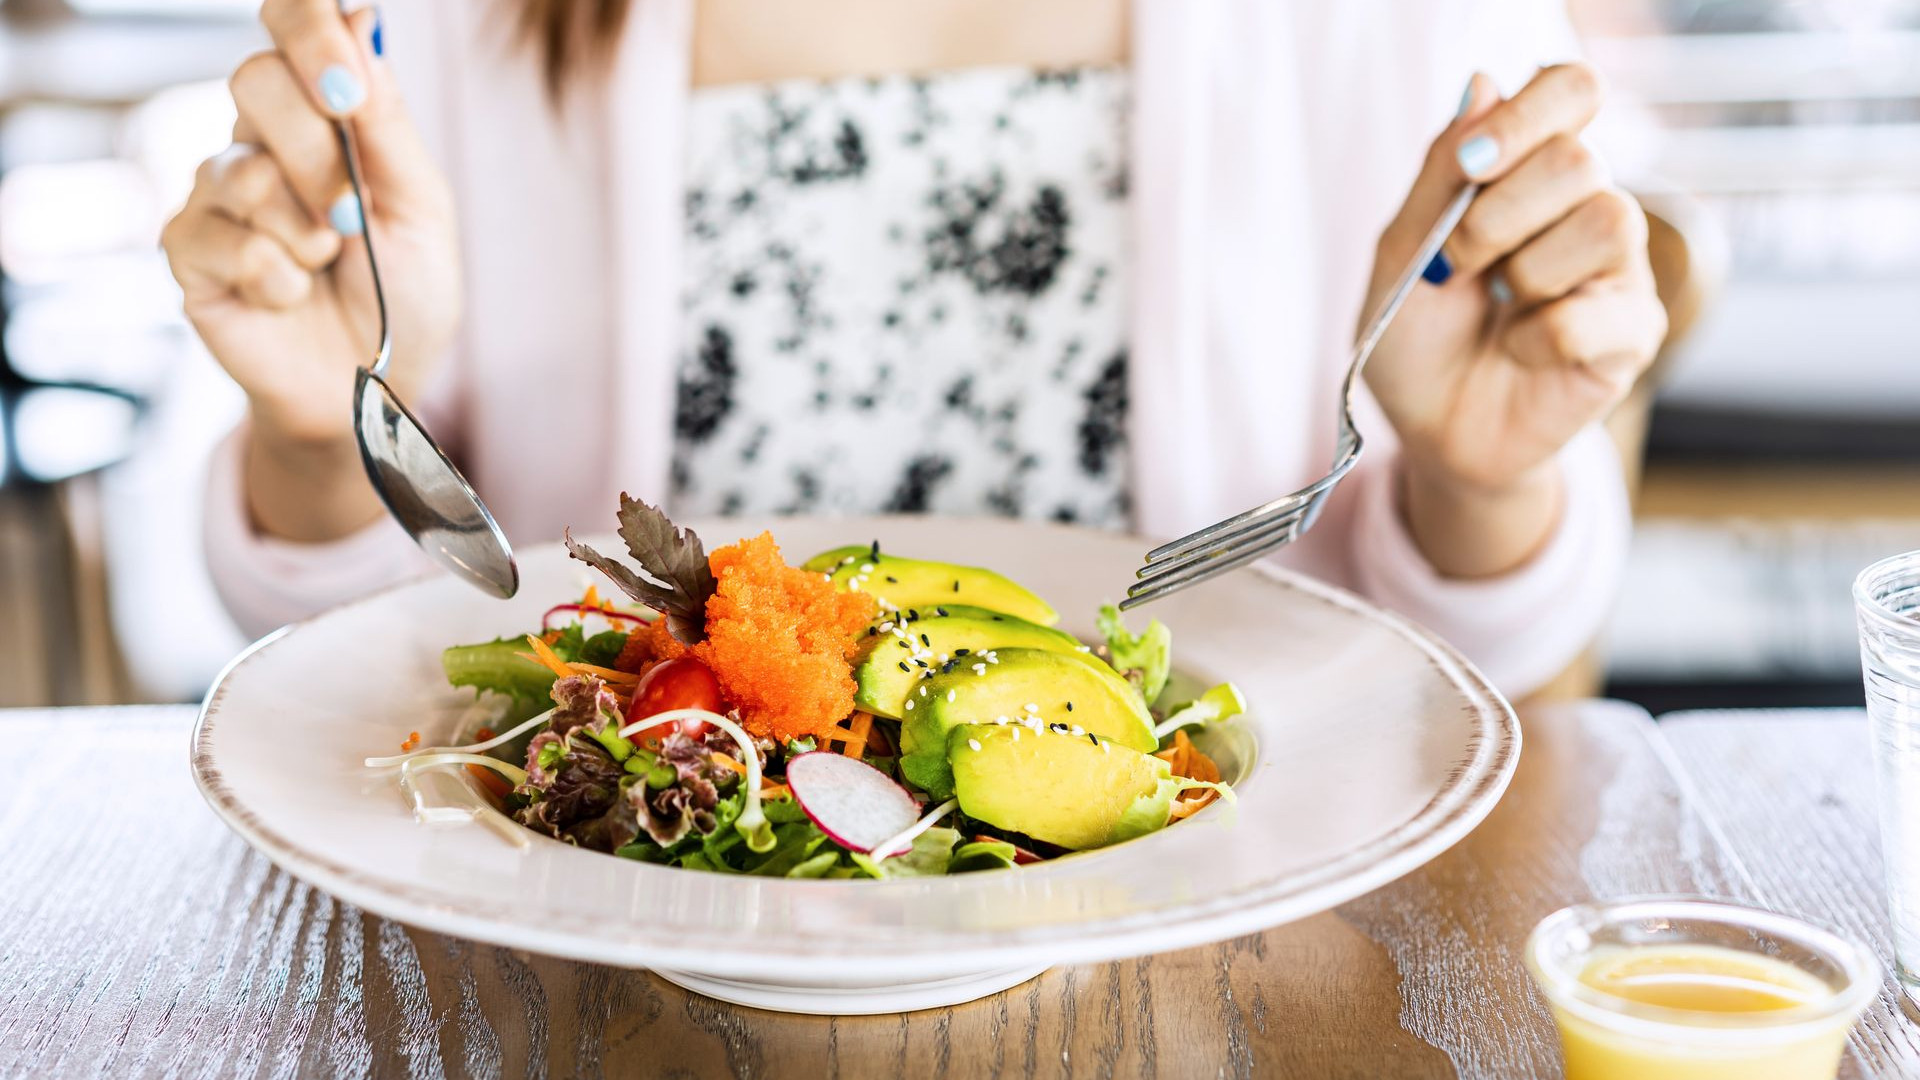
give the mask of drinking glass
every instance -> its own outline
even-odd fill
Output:
[[[1920,1002],[1920,551],[1878,561],[1861,572],[1854,585],[1865,691],[1876,769],[1881,844],[1894,941],[1897,979],[1908,995]]]

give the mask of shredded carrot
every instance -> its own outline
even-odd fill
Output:
[[[785,785],[773,783],[769,780],[765,780],[760,794],[763,799],[772,799],[776,798],[783,799],[791,797],[790,789]]]
[[[569,662],[566,666],[575,674],[592,674],[611,684],[632,684],[637,683],[639,676],[632,673],[624,672],[595,665],[578,662]]]
[[[1219,782],[1221,775],[1215,762],[1193,745],[1185,731],[1176,731],[1173,746],[1154,755],[1168,763],[1174,775],[1211,782]],[[1177,820],[1189,816],[1218,797],[1216,792],[1204,788],[1181,793],[1174,803],[1171,816]]]
[[[712,759],[717,763],[741,775],[745,775],[747,770],[744,765],[725,753],[716,751],[711,754]]]
[[[479,765],[469,764],[464,767],[485,789],[498,798],[504,798],[512,793],[513,785],[505,777],[495,770]]]
[[[596,585],[589,584],[579,603],[584,608],[602,608],[603,604],[600,600]]]
[[[560,640],[563,632],[559,630],[551,630],[541,634],[541,640],[550,645]]]
[[[547,644],[539,638],[529,634],[527,639],[535,654],[529,657],[551,670],[560,678],[570,678],[575,674],[557,656]]]
[[[477,741],[485,741],[495,738],[497,734],[491,728],[483,726],[475,732],[475,737]]]
[[[872,715],[863,711],[856,711],[850,719],[849,726],[842,735],[838,733],[829,735],[830,739],[840,744],[842,754],[850,758],[861,759],[871,730],[873,719]]]

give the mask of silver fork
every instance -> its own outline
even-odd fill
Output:
[[[1353,396],[1364,366],[1424,271],[1453,231],[1480,188],[1470,183],[1449,203],[1358,339],[1344,383],[1338,437],[1332,467],[1321,479],[1293,493],[1215,523],[1150,551],[1120,607],[1128,610],[1245,565],[1294,540],[1312,527],[1334,488],[1356,465],[1364,448],[1364,440],[1353,422]]]

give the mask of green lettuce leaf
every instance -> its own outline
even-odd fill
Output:
[[[1160,778],[1154,791],[1136,798],[1116,821],[1107,839],[1107,844],[1115,844],[1161,830],[1168,824],[1173,799],[1184,788],[1185,780],[1169,774]]]
[[[823,845],[829,843],[827,836],[810,822],[782,825],[773,829],[773,845],[768,852],[748,856],[745,868],[747,873],[759,876],[782,876],[813,857]]]
[[[841,852],[837,849],[822,851],[787,871],[786,876],[790,878],[822,878],[839,866]]]
[[[850,853],[851,861],[869,877],[881,879],[945,875],[948,871],[953,850],[961,836],[955,829],[934,826],[916,838],[910,850],[883,860],[875,860],[865,853]]]
[[[1164,688],[1170,675],[1172,638],[1171,630],[1158,620],[1152,620],[1143,633],[1136,635],[1127,631],[1117,606],[1109,604],[1099,609],[1097,626],[1107,643],[1113,668],[1137,682],[1146,702],[1152,704]]]
[[[948,872],[952,874],[1012,868],[1015,864],[1016,850],[1012,844],[1000,840],[980,839],[962,845],[954,850],[949,863]]]
[[[451,685],[501,694],[513,698],[519,706],[534,708],[528,717],[546,708],[555,674],[543,665],[518,654],[530,651],[525,636],[447,648],[442,654],[443,669]],[[550,647],[561,660],[568,662],[582,661],[586,640],[581,625],[576,623],[564,628]]]
[[[1163,739],[1182,727],[1199,726],[1224,720],[1244,713],[1246,704],[1244,697],[1233,683],[1229,682],[1212,687],[1199,698],[1174,712],[1155,729],[1155,735]]]

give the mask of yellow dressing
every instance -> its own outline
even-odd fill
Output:
[[[1758,954],[1702,944],[1598,948],[1580,972],[1579,981],[1590,989],[1644,1007],[1672,1010],[1656,1018],[1665,1029],[1657,1035],[1625,1032],[1556,1007],[1569,1080],[1826,1080],[1834,1076],[1851,1017],[1841,1017],[1786,1040],[1764,1022],[1765,1014],[1825,1003],[1835,992],[1825,981],[1788,963]]]

